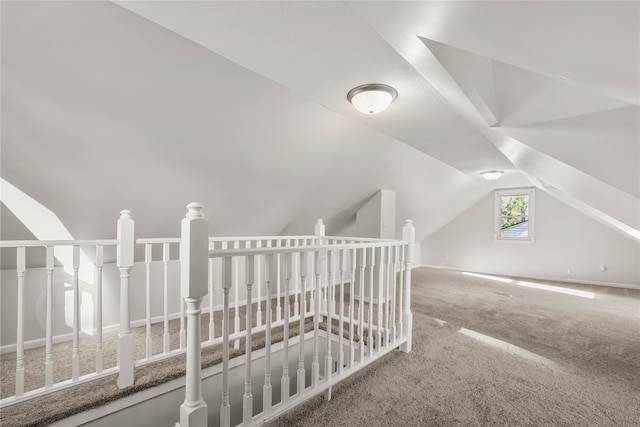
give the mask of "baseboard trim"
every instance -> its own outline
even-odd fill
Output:
[[[541,276],[535,275],[521,275],[482,270],[474,270],[451,267],[440,266],[424,264],[421,264],[420,267],[461,272],[467,271],[476,273],[499,276],[516,277],[523,279],[529,279],[580,284],[599,286],[608,287],[623,288],[627,289],[640,290],[640,285],[595,281],[574,279],[570,279],[565,277]]]

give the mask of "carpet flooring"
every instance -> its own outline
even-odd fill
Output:
[[[270,423],[269,427],[300,426],[475,426],[491,425],[514,426],[640,426],[640,291],[608,287],[540,282],[595,293],[593,299],[523,287],[436,269],[419,268],[414,270],[412,294],[413,328],[413,351],[409,353],[394,352],[335,386],[329,403],[318,396]]]
[[[135,380],[134,385],[125,389],[118,389],[116,374],[0,409],[0,427],[15,427],[44,426],[67,417],[153,387],[185,375],[185,355],[183,354],[135,368],[134,374]],[[34,390],[44,386],[44,349],[40,347],[25,351],[25,391]],[[71,341],[53,345],[52,351],[55,369],[54,382],[71,379]],[[0,389],[3,397],[12,396],[15,389],[15,353],[0,354]],[[79,342],[80,366],[81,375],[92,372],[95,367],[95,343],[92,337],[82,337]],[[103,335],[103,356],[105,369],[116,365],[117,332],[111,332]],[[222,344],[202,348],[202,367],[206,368],[222,362]],[[143,359],[145,354],[146,327],[131,328],[134,339],[134,352],[136,359]],[[157,355],[163,352],[162,343],[163,323],[152,324],[152,354]],[[179,345],[180,320],[169,320],[170,350],[177,350]],[[265,347],[265,332],[253,334],[252,351]],[[208,339],[209,317],[207,312],[201,318],[201,342]],[[230,359],[245,354],[245,338],[239,338],[239,349],[234,349],[231,341]],[[272,329],[271,343],[275,344],[284,340],[283,325]],[[220,337],[222,333],[222,312],[215,311],[215,337]],[[299,336],[299,320],[290,322],[289,337]],[[246,311],[243,305],[239,310],[241,332],[245,327]],[[306,317],[305,332],[311,331],[314,325],[312,317]],[[256,326],[257,304],[253,303],[253,326]],[[336,336],[339,330],[337,321],[333,320],[331,328]],[[276,322],[276,303],[273,299],[272,321]],[[290,316],[294,316],[294,296],[290,300]],[[266,304],[263,300],[261,308],[265,323]],[[327,324],[321,321],[318,327],[322,330],[327,330]],[[235,312],[232,308],[229,316],[232,324]],[[348,325],[342,333],[348,339]],[[355,333],[353,342],[359,342],[359,335]],[[308,306],[311,293],[306,293]],[[283,314],[285,301],[281,300]],[[366,335],[362,341],[368,342]]]
[[[413,319],[413,350],[410,354],[394,351],[335,386],[329,403],[319,395],[269,423],[269,427],[300,426],[464,426],[489,425],[532,426],[640,426],[640,290],[569,284],[545,283],[594,293],[593,299],[523,287],[436,269],[418,268],[413,271],[412,303]],[[12,412],[41,413],[37,421],[9,417],[12,407],[0,411],[1,426],[46,425],[54,413],[35,402]],[[153,384],[161,378],[183,374],[184,358],[180,363],[141,368],[136,374],[136,384]],[[110,378],[96,388],[105,392],[104,399],[117,399],[115,379]],[[60,395],[58,405],[63,408],[76,403],[76,411],[85,409],[89,403]],[[203,358],[203,365],[220,362],[219,350],[211,349]],[[136,392],[136,387],[123,392]]]

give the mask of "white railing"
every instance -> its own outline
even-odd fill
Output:
[[[313,395],[324,392],[327,400],[331,399],[331,389],[333,385],[382,356],[397,348],[406,352],[411,351],[411,330],[410,289],[415,233],[412,223],[408,220],[403,230],[403,240],[361,239],[332,238],[324,236],[324,225],[319,220],[312,244],[289,246],[250,246],[209,250],[208,225],[200,204],[193,203],[188,206],[189,211],[182,223],[181,250],[182,274],[181,278],[182,294],[189,306],[188,313],[187,349],[185,399],[180,409],[180,426],[207,426],[209,417],[208,407],[202,396],[201,347],[199,326],[203,298],[212,290],[207,287],[211,273],[208,263],[215,259],[222,259],[221,283],[223,292],[223,324],[222,328],[223,356],[220,427],[235,425],[249,426],[261,424],[279,415]],[[280,272],[274,276],[277,283],[283,282],[284,294],[282,375],[280,379],[281,396],[278,402],[273,403],[272,388],[271,332],[272,328],[271,297],[267,298],[264,378],[260,411],[254,403],[252,380],[252,338],[256,329],[262,330],[261,319],[253,322],[252,289],[263,284],[270,297],[272,271]],[[246,307],[244,361],[245,374],[240,423],[233,422],[229,373],[230,341],[237,336],[236,328],[230,333],[230,293],[240,287],[235,267],[239,261],[245,264]],[[299,326],[297,381],[292,384],[289,372],[289,326],[297,321]],[[306,380],[306,355],[304,346],[307,338],[313,342],[310,384]],[[313,332],[305,333],[306,318],[313,318]],[[299,285],[290,292],[292,281]],[[326,341],[321,351],[320,339]],[[334,365],[334,342],[337,348]],[[294,299],[293,313],[289,304]],[[343,342],[346,333],[349,343]]]
[[[44,257],[43,263],[46,273],[46,278],[43,284],[45,295],[44,306],[36,309],[45,313],[44,318],[45,327],[44,336],[45,357],[44,362],[44,387],[38,391],[48,391],[60,386],[65,386],[70,382],[79,382],[86,379],[86,375],[80,376],[79,340],[81,335],[80,326],[80,255],[93,248],[95,275],[95,310],[96,314],[95,335],[95,371],[96,376],[112,373],[112,369],[104,371],[102,361],[102,300],[103,258],[105,248],[115,248],[118,240],[54,241],[10,241],[0,242],[0,248],[15,248],[16,270],[17,275],[15,298],[16,315],[14,324],[16,333],[15,344],[9,347],[15,350],[15,393],[13,397],[1,401],[22,400],[25,394],[25,311],[28,303],[32,306],[35,302],[25,297],[25,287],[27,276],[27,249],[39,249]],[[53,323],[54,299],[54,271],[62,269],[55,266],[56,252],[59,258],[68,258],[71,264],[69,273],[61,272],[71,282],[70,289],[72,296],[71,306],[67,314],[70,318],[72,347],[70,356],[71,374],[70,379],[54,384],[54,363],[52,352],[54,341]],[[3,280],[3,293],[11,284]],[[3,326],[3,335],[8,332]],[[7,325],[5,318],[2,325]]]
[[[205,425],[209,413],[200,392],[200,348],[218,345],[223,346],[221,425],[251,425],[267,421],[314,394],[325,392],[329,399],[332,385],[394,348],[411,351],[410,279],[414,234],[410,221],[403,229],[403,240],[327,237],[319,219],[313,236],[208,237],[208,224],[198,203],[190,205],[180,238],[134,238],[134,222],[129,211],[122,211],[117,226],[117,239],[76,241],[0,241],[0,249],[15,253],[16,266],[12,278],[3,270],[2,296],[3,306],[15,304],[16,311],[2,310],[3,340],[15,329],[15,340],[2,343],[3,357],[15,356],[15,394],[2,396],[0,406],[7,406],[57,390],[117,373],[120,389],[133,385],[135,367],[187,352],[185,401],[180,410],[180,426]],[[241,422],[230,408],[229,348],[240,349],[244,341],[245,378]],[[288,361],[290,325],[296,325],[302,333],[291,341],[298,351],[297,370],[290,372],[288,364],[282,363],[282,377],[272,379],[272,330],[284,328],[282,351]],[[265,334],[262,398],[252,396],[251,374],[253,370],[251,344],[256,334]],[[32,365],[25,364],[25,348],[44,346],[44,378],[40,386],[24,387]],[[57,342],[70,341],[69,360],[55,366],[52,354]],[[103,354],[116,351],[108,346],[104,335],[118,330],[116,362],[103,363]],[[206,339],[200,340],[200,316],[209,314]],[[79,349],[82,340],[95,348],[87,361]],[[60,375],[61,365],[70,365],[70,375]],[[283,392],[275,400],[271,390],[279,385]],[[88,263],[93,278],[83,277],[83,270]],[[305,334],[305,323],[312,322],[313,330]],[[314,348],[309,357],[305,343]],[[311,379],[307,385],[307,364]]]

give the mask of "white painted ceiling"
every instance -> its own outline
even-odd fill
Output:
[[[4,1],[0,4],[2,40],[2,178],[53,211],[76,238],[112,238],[119,210],[132,209],[139,237],[177,236],[187,202],[201,201],[215,235],[309,233],[317,217],[325,218],[329,233],[352,233],[356,210],[380,188],[397,192],[397,231],[405,218],[415,219],[418,240],[437,230],[495,188],[535,186],[621,232],[640,227],[640,2],[549,2],[397,2],[224,2],[212,1],[20,2]],[[359,113],[345,100],[348,90],[363,83],[384,83],[395,87],[400,95],[387,111],[370,117]],[[28,237],[28,229],[3,205],[2,239]],[[482,181],[479,171],[501,168],[506,174],[496,182]]]

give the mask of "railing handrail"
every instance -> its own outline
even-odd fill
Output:
[[[102,240],[8,240],[0,241],[0,248],[34,247],[59,246],[90,246],[97,245],[101,246],[118,245],[118,239],[104,239]]]
[[[382,242],[399,240],[401,239],[378,238],[363,237],[341,236],[320,236],[326,240],[347,240],[361,242]]]
[[[320,245],[309,246],[287,247],[253,248],[241,248],[235,249],[209,250],[209,258],[221,258],[256,255],[263,255],[277,253],[290,253],[311,252],[323,250],[339,250],[362,249],[395,246],[403,246],[411,242],[399,240],[380,240],[380,241],[361,243],[338,244]]]
[[[209,242],[242,241],[250,241],[254,240],[258,241],[273,240],[283,240],[288,239],[292,240],[301,239],[313,239],[319,237],[312,235],[283,235],[279,236],[233,236],[209,237]],[[181,239],[180,237],[174,237],[172,238],[140,238],[136,239],[136,244],[148,244],[171,243],[180,243]]]
[[[360,244],[365,244],[361,242],[390,242],[395,241],[390,239],[332,236],[296,235],[289,236],[284,234],[283,236],[240,236],[210,237],[208,242],[245,241],[289,240],[310,239],[336,240],[349,241],[356,241]],[[119,244],[117,239],[93,239],[89,240],[0,240],[0,248],[33,247],[60,246],[90,246],[94,245],[111,246]],[[180,243],[180,236],[173,238],[140,238],[136,239],[136,244]],[[314,248],[318,248],[317,244]]]
[[[238,236],[210,237],[208,242],[243,241],[249,241],[284,240],[313,239],[333,240],[352,241],[357,241],[359,245],[363,242],[390,242],[395,241],[391,239],[356,237],[332,236],[298,235],[281,235],[279,236]],[[88,240],[0,240],[0,248],[33,247],[60,246],[89,246],[96,245],[109,246],[118,244],[118,239],[92,239]],[[172,238],[140,238],[136,239],[136,244],[180,243],[181,237],[174,237]],[[314,246],[315,249],[320,246]]]

